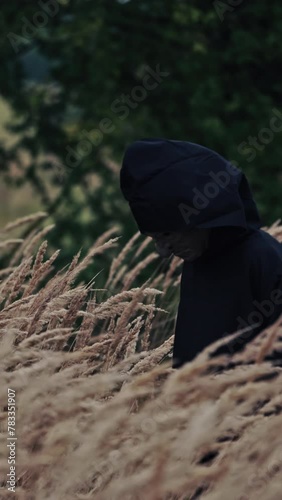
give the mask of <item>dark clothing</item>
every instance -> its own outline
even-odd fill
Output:
[[[185,231],[190,228],[208,228],[212,230],[208,250],[193,262],[184,262],[181,281],[181,292],[176,325],[172,367],[176,368],[193,359],[203,348],[222,337],[247,327],[252,327],[235,342],[216,351],[212,355],[224,352],[231,354],[241,349],[262,330],[273,323],[282,313],[282,245],[261,228],[261,222],[245,175],[224,158],[210,149],[189,142],[160,139],[145,139],[132,144],[126,152],[120,175],[120,187],[130,206],[140,232]]]
[[[223,336],[253,326],[227,346],[218,349],[213,355],[222,353],[231,354],[243,348],[245,343],[249,341],[265,328],[276,320],[282,312],[282,247],[280,243],[262,230],[252,230],[244,235],[218,255],[209,256],[205,254],[192,264],[184,262],[181,283],[181,296],[178,313],[173,356],[174,360],[173,366],[176,367],[190,360],[209,344]]]

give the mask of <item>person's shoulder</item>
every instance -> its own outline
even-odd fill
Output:
[[[282,244],[278,242],[275,238],[265,231],[260,229],[251,233],[247,240],[247,250],[253,267],[263,267],[267,272],[267,270],[271,271],[272,269],[278,272],[282,272]]]
[[[273,255],[277,254],[282,260],[282,244],[275,238],[269,234],[269,233],[262,229],[259,229],[252,232],[249,237],[250,246],[252,246],[258,250],[260,249],[268,253]]]

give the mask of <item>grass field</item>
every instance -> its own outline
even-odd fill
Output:
[[[281,492],[282,442],[279,437],[282,423],[282,368],[265,359],[281,349],[282,328],[279,323],[265,331],[242,352],[231,359],[226,355],[212,360],[208,359],[209,348],[178,370],[172,370],[169,356],[173,343],[173,329],[166,327],[167,311],[162,308],[166,295],[179,289],[179,278],[175,273],[182,261],[176,257],[172,259],[166,274],[156,277],[139,288],[134,288],[134,279],[156,254],[142,260],[142,252],[148,243],[148,237],[136,254],[136,265],[126,266],[126,257],[138,235],[133,237],[123,249],[119,249],[109,271],[105,289],[120,276],[122,285],[118,293],[103,300],[103,290],[95,290],[95,280],[87,284],[79,282],[79,274],[98,254],[118,245],[118,237],[113,237],[114,228],[100,236],[83,260],[77,255],[67,268],[55,273],[53,267],[58,251],[46,261],[48,227],[31,234],[23,241],[13,237],[14,232],[27,227],[35,220],[44,219],[44,214],[36,214],[7,226],[1,233],[0,251],[9,257],[7,268],[0,271],[0,323],[1,327],[0,364],[1,384],[0,441],[1,499],[48,500],[96,499],[101,500],[170,500],[185,499],[222,500],[279,500]],[[10,421],[10,433],[15,426],[16,468],[16,496],[7,490],[8,456],[8,392],[11,413],[16,400],[15,421]],[[152,347],[151,331],[157,327],[164,340],[156,349]],[[269,231],[282,241],[282,228],[274,225]]]

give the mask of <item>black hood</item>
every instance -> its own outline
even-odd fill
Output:
[[[126,150],[120,174],[120,188],[125,198],[129,203],[132,212],[141,233],[146,232],[181,231],[193,228],[236,228],[244,232],[261,228],[261,221],[247,180],[244,174],[230,162],[214,151],[203,146],[189,142],[155,138],[136,141]]]

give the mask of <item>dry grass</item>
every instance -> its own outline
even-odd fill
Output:
[[[154,252],[145,260],[140,255],[149,242],[144,243],[131,269],[124,264],[139,235],[134,236],[113,262],[106,282],[109,286],[119,274],[120,291],[100,302],[94,279],[88,284],[76,283],[80,273],[96,255],[118,245],[118,236],[107,240],[112,233],[103,234],[82,261],[77,254],[68,268],[55,273],[53,267],[58,252],[46,259],[47,242],[39,242],[45,233],[31,235],[24,241],[12,242],[11,229],[30,222],[26,219],[2,230],[0,252],[10,252],[11,246],[18,245],[6,269],[0,270],[0,365],[1,381],[0,440],[1,499],[16,497],[6,489],[7,471],[7,391],[9,387],[16,391],[16,471],[17,475],[16,498],[27,500],[68,500],[77,499],[118,500],[237,499],[278,500],[281,496],[282,442],[279,437],[282,421],[282,369],[265,360],[266,356],[278,350],[282,335],[282,329],[279,323],[265,331],[241,353],[234,356],[231,364],[229,356],[209,360],[207,348],[195,361],[177,370],[171,369],[171,361],[161,361],[172,350],[173,328],[166,332],[163,343],[153,349],[150,333],[156,319],[162,335],[168,312],[162,306],[178,289],[181,260],[174,257],[161,277],[155,276],[140,288],[132,288],[136,275],[157,256]],[[268,230],[282,240],[282,227],[277,224]],[[34,248],[40,244],[37,251],[33,257]],[[70,337],[74,343],[70,352]]]

